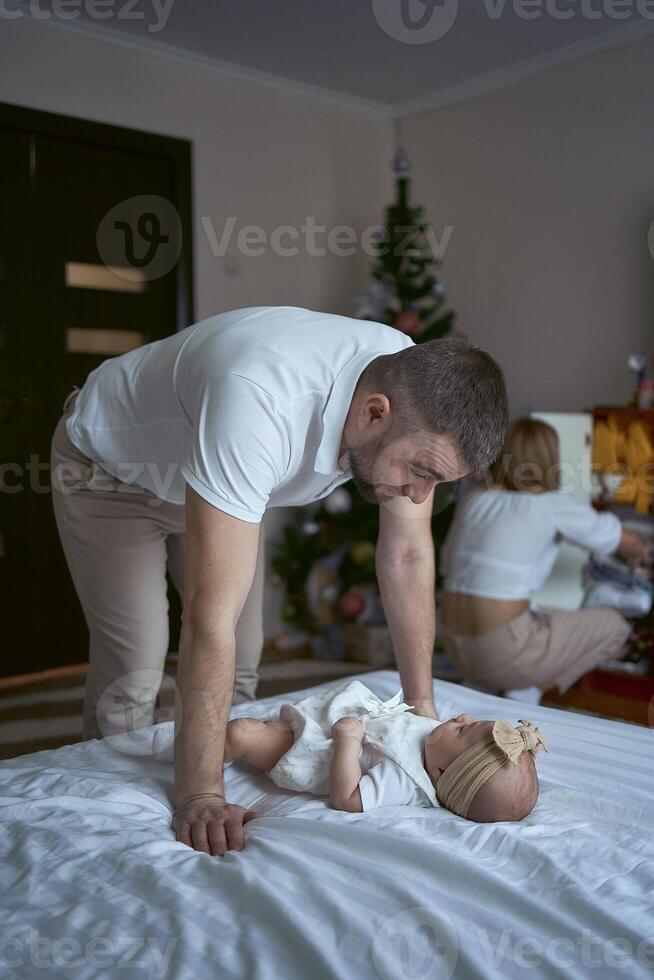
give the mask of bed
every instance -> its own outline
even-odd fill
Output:
[[[552,709],[522,705],[448,683],[436,681],[436,697],[443,719],[464,710],[478,718],[531,718],[549,738],[551,753],[539,755],[541,794],[536,810],[521,824],[473,825],[439,808],[389,807],[363,814],[336,813],[324,799],[285,792],[243,763],[231,764],[226,775],[229,800],[260,810],[265,817],[249,824],[245,851],[215,859],[176,843],[170,828],[172,765],[151,754],[157,726],[127,738],[117,736],[22,757],[0,764],[1,929],[0,972],[4,977],[89,977],[264,980],[475,978],[496,977],[651,977],[654,973],[654,736],[650,729]],[[332,685],[322,685],[236,707],[232,714],[268,717],[278,705]],[[396,671],[378,671],[357,676],[384,700],[400,687]]]

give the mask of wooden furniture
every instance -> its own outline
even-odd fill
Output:
[[[618,423],[620,430],[626,430],[631,422],[636,421],[642,422],[650,433],[650,437],[654,436],[654,409],[640,409],[636,407],[623,407],[599,406],[592,409],[593,426],[600,422],[606,422],[610,417],[615,419]],[[593,505],[599,510],[621,505],[604,496],[599,499],[593,499]],[[645,480],[647,486],[651,486],[653,475],[652,471],[654,467],[650,464],[645,463],[641,478]],[[627,509],[636,517],[643,520],[643,513],[637,514],[635,506],[622,503],[622,507]],[[653,508],[650,504],[650,515]]]
[[[594,671],[585,676],[563,695],[554,690],[545,692],[542,705],[586,712],[602,717],[653,726],[654,722],[654,675],[638,679],[618,672]],[[630,686],[622,682],[627,680],[641,683]],[[649,691],[649,697],[643,697]]]

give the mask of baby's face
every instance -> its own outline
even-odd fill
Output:
[[[434,785],[436,781],[445,770],[462,752],[492,733],[494,721],[490,720],[473,721],[468,714],[462,714],[434,728],[423,744],[424,759],[425,767]]]

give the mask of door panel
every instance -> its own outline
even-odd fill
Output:
[[[0,160],[0,328],[0,551],[0,610],[2,621],[3,672],[19,672],[22,668],[24,644],[23,615],[16,617],[16,609],[23,609],[28,613],[35,600],[31,587],[32,550],[26,533],[33,511],[33,495],[25,486],[25,465],[29,460],[29,447],[34,446],[36,426],[35,380],[31,370],[31,355],[33,348],[34,294],[31,288],[30,221],[30,179],[33,141],[28,134],[2,133]]]
[[[0,674],[13,674],[85,660],[89,636],[69,575],[54,522],[48,468],[51,439],[67,393],[108,357],[165,336],[188,324],[178,320],[180,284],[188,280],[187,269],[180,275],[180,265],[190,263],[189,242],[180,243],[179,254],[173,263],[137,264],[154,250],[149,232],[156,227],[159,239],[166,239],[166,214],[174,223],[178,211],[169,203],[179,199],[179,174],[167,154],[121,145],[111,128],[81,123],[80,128],[107,129],[108,140],[48,132],[21,133],[12,128],[0,128],[0,259],[0,445],[3,460],[21,467],[24,476],[21,492],[0,493],[0,559],[3,647]],[[13,464],[4,472],[5,484],[16,481]],[[146,224],[138,225],[142,200]],[[41,466],[37,480],[33,469]]]
[[[66,331],[69,327],[138,331],[144,334],[148,343],[175,331],[175,275],[168,275],[145,282],[143,291],[133,293],[125,280],[125,292],[66,285],[66,266],[71,263],[103,267],[103,260],[98,250],[97,234],[105,215],[122,202],[140,196],[156,195],[170,201],[173,189],[168,161],[160,157],[128,152],[114,148],[41,137],[36,141],[36,208],[39,222],[38,263],[46,283],[40,297],[37,326],[37,372],[41,381],[39,402],[45,427],[40,436],[45,441],[49,440],[51,419],[74,383],[81,385],[88,372],[105,358],[101,355],[73,353],[67,350]]]

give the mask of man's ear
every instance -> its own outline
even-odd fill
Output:
[[[361,423],[365,426],[385,419],[389,416],[390,410],[390,401],[386,395],[380,393],[376,393],[367,396],[361,407],[360,414]]]

